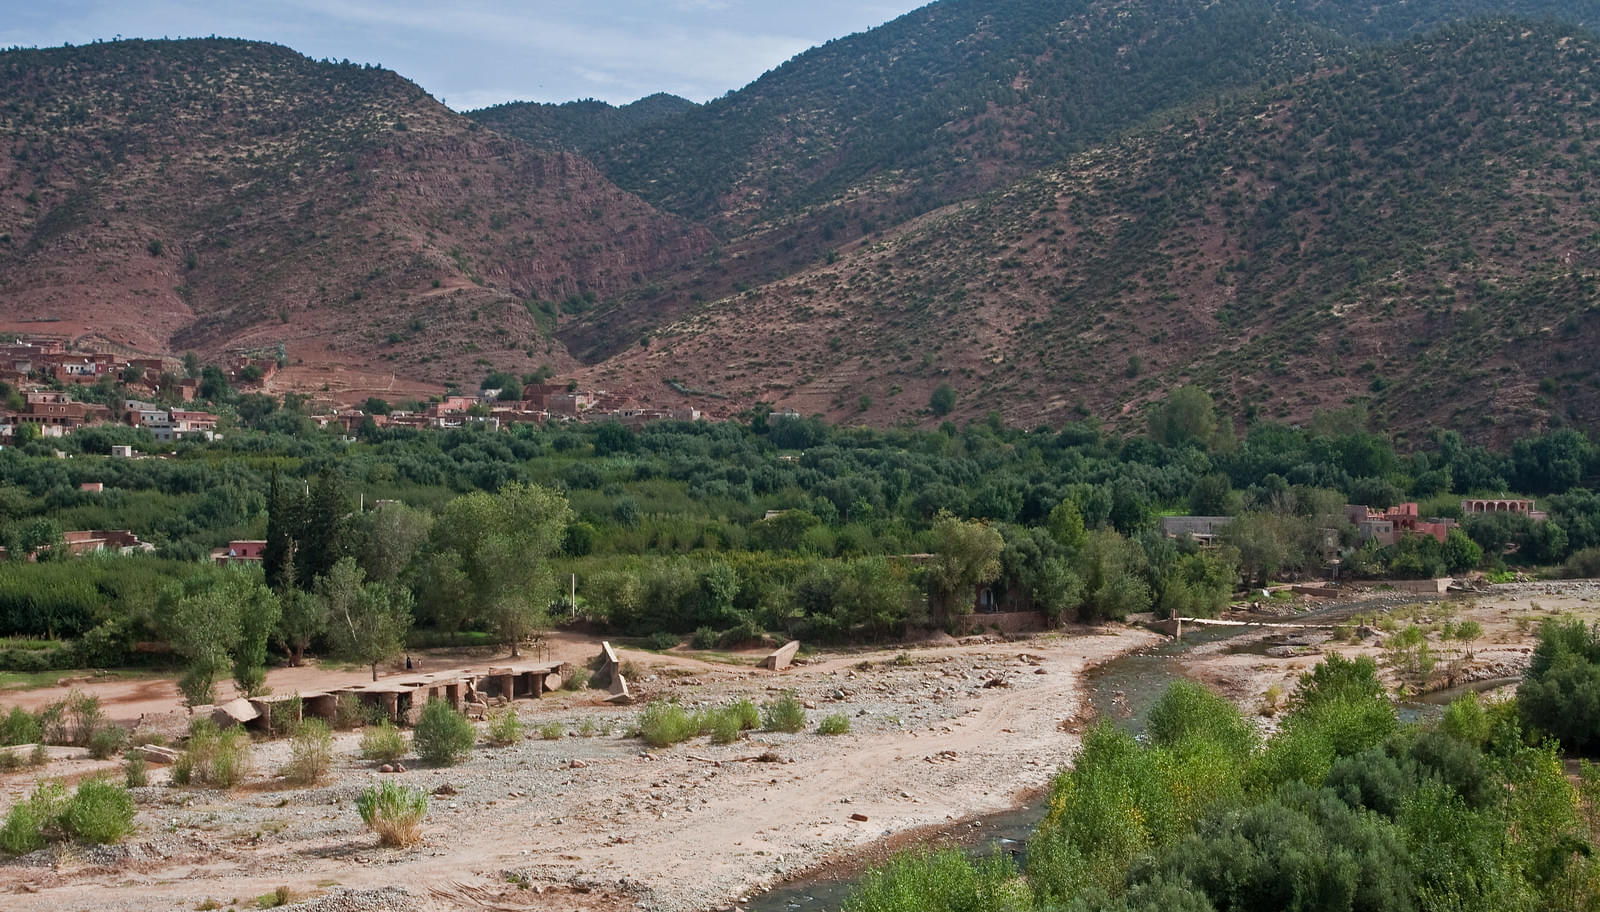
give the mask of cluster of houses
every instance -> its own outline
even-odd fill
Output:
[[[1345,505],[1344,512],[1345,519],[1356,528],[1360,542],[1374,541],[1381,546],[1391,546],[1407,536],[1428,536],[1443,544],[1451,529],[1459,527],[1457,520],[1447,518],[1421,518],[1418,503],[1408,502],[1381,509],[1360,505]],[[1203,547],[1215,547],[1225,527],[1234,519],[1229,516],[1171,516],[1160,518],[1160,530],[1170,538],[1190,537]],[[1537,510],[1534,500],[1469,498],[1461,501],[1461,512],[1467,516],[1494,513],[1523,515],[1536,522],[1546,520],[1548,513]],[[1337,547],[1337,534],[1331,538],[1333,548]]]
[[[503,399],[501,389],[483,389],[475,396],[447,396],[419,411],[396,410],[385,415],[369,414],[359,409],[343,409],[317,419],[324,426],[335,424],[352,433],[370,419],[374,426],[444,429],[478,426],[494,430],[513,424],[570,420],[613,421],[635,427],[657,421],[698,421],[705,417],[701,411],[693,408],[667,409],[642,407],[632,401],[600,391],[586,391],[563,384],[540,384],[523,386],[520,399]]]

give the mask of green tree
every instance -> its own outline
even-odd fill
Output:
[[[1006,544],[1000,533],[988,525],[975,521],[963,521],[946,511],[941,511],[935,518],[932,531],[935,552],[928,568],[930,583],[947,617],[952,618],[972,612],[974,587],[998,580],[1002,570],[1000,558]]]
[[[266,584],[275,592],[282,594],[295,585],[294,556],[296,541],[302,526],[305,502],[297,484],[292,482],[288,485],[281,484],[278,470],[275,465],[270,475],[267,505],[268,515],[265,544],[261,555]]]
[[[949,383],[941,383],[931,395],[929,406],[933,414],[941,417],[947,415],[954,409],[957,399],[957,394]]]
[[[402,503],[389,503],[376,510],[361,514],[353,519],[351,539],[357,542],[356,556],[368,579],[377,582],[392,582],[400,578],[422,547],[427,543],[434,519],[427,510],[414,508]]]
[[[347,540],[345,525],[351,506],[342,479],[330,469],[325,468],[310,487],[305,499],[294,552],[294,570],[300,589],[313,590],[317,578],[326,574],[344,555],[344,546]]]
[[[1145,555],[1136,542],[1130,541],[1114,530],[1100,529],[1086,534],[1084,543],[1076,558],[1076,572],[1083,582],[1084,595],[1080,612],[1084,621],[1092,623],[1108,619],[1122,619],[1128,614],[1147,610],[1151,603],[1150,589],[1142,577],[1145,561]]]
[[[1216,435],[1218,424],[1214,403],[1210,395],[1197,386],[1187,385],[1174,390],[1150,415],[1150,437],[1163,445],[1174,447],[1188,445],[1209,446]]]
[[[301,666],[307,648],[328,630],[328,601],[317,593],[308,593],[291,587],[279,595],[281,611],[274,637],[285,653],[286,659],[291,667]]]
[[[559,492],[543,487],[515,482],[506,485],[497,493],[476,492],[455,499],[445,506],[434,526],[431,541],[436,554],[452,553],[469,586],[470,599],[478,616],[485,620],[517,657],[521,639],[547,621],[547,608],[559,591],[548,560],[558,552],[573,511]]]
[[[199,576],[174,586],[166,595],[161,613],[168,642],[187,663],[179,685],[190,707],[214,701],[216,679],[232,665],[236,682],[244,695],[253,695],[264,681],[265,643],[277,622],[280,610],[277,599],[253,572],[239,568],[230,568],[219,573]]]
[[[403,650],[407,633],[411,627],[413,602],[411,594],[405,589],[380,583],[366,583],[364,573],[352,558],[346,557],[340,559],[318,583],[314,597],[325,601],[329,625],[328,632],[337,652],[347,658],[370,666],[373,681],[377,680],[377,666]]]

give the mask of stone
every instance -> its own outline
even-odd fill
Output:
[[[450,783],[446,782],[434,788],[432,794],[439,796],[453,796],[458,794],[458,790]]]
[[[849,816],[852,821],[865,822],[869,820],[867,815],[859,813],[853,813]]]
[[[570,761],[569,768],[578,769],[585,768],[589,766],[588,762],[575,758]]]
[[[407,771],[407,768],[403,764],[399,763],[394,764],[395,772],[399,773],[403,773]]]
[[[391,773],[395,772],[395,768],[389,764],[383,764],[378,767],[378,772],[383,773]]]
[[[145,744],[137,748],[146,761],[161,764],[172,764],[180,758],[181,752],[168,747],[152,744]]]
[[[771,653],[762,660],[759,667],[775,671],[780,671],[786,669],[792,665],[796,654],[800,646],[799,641],[795,640],[787,643]]]

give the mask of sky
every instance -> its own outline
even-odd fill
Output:
[[[455,0],[449,3],[397,0],[0,0],[0,47],[40,47],[87,43],[97,39],[216,36],[249,38],[284,44],[308,56],[382,65],[414,81],[458,111],[514,100],[557,102],[592,97],[619,105],[661,90],[702,102],[743,86],[807,48],[878,25],[922,5],[929,0],[587,0]]]

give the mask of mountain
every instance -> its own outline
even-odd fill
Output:
[[[1200,383],[1236,415],[1291,420],[1358,402],[1396,429],[1445,424],[1496,436],[1540,425],[1600,419],[1600,392],[1595,386],[1600,217],[1592,183],[1600,174],[1600,42],[1590,33],[1550,23],[1480,21],[1327,61],[1316,70],[1222,102],[1191,107],[967,204],[953,206],[842,249],[835,261],[711,303],[592,370],[607,383],[643,386],[654,376],[738,407],[764,400],[841,420],[929,420],[930,393],[943,382],[957,390],[957,416],[978,417],[993,411],[1017,424],[1125,414],[1185,383]]]
[[[726,243],[722,256],[708,268],[672,275],[569,324],[561,332],[571,351],[588,361],[604,360],[705,301],[782,277],[833,255],[840,246],[938,208],[992,191],[1073,153],[1089,150],[1165,111],[1296,77],[1371,43],[1488,12],[1509,12],[1593,24],[1600,12],[1574,0],[1411,0],[1365,3],[1324,0],[1223,0],[1205,4],[1168,0],[942,0],[882,26],[805,52],[741,90],[591,150],[595,162],[617,183],[664,209],[707,224]]]
[[[551,333],[559,300],[617,294],[708,249],[709,233],[621,191],[576,153],[538,150],[480,127],[435,101],[416,85],[384,69],[314,61],[283,47],[246,41],[129,41],[0,53],[0,252],[0,319],[7,329],[82,335],[133,351],[216,354],[226,350],[286,348],[295,365],[395,373],[416,381],[477,383],[489,362],[504,370],[570,363]]]
[[[572,150],[588,156],[606,150],[623,137],[687,113],[699,107],[696,103],[674,95],[658,93],[619,107],[591,99],[558,104],[510,102],[475,111],[466,112],[466,116],[482,125],[542,148]]]

